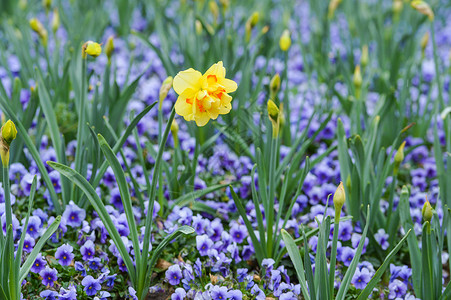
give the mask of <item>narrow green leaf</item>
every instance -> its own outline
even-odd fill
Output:
[[[51,236],[58,228],[59,225],[61,221],[61,216],[57,216],[53,222],[47,229],[41,237],[34,247],[32,251],[22,266],[20,270],[19,277],[19,283],[23,283],[22,282],[28,274],[36,258],[44,245]]]
[[[373,290],[379,282],[380,284],[380,279],[389,265],[391,261],[391,260],[397,253],[401,248],[404,242],[407,238],[411,232],[411,230],[409,230],[394,248],[388,255],[385,259],[381,266],[378,269],[375,274],[365,288],[360,294],[357,300],[366,300],[373,291]]]
[[[132,282],[135,286],[136,279],[135,268],[126,248],[103,203],[93,188],[85,178],[77,172],[68,167],[58,163],[49,161],[47,164],[74,183],[84,192],[91,204],[99,215],[100,218],[104,224],[110,236],[114,242],[126,266]]]
[[[300,253],[298,248],[294,240],[291,236],[285,229],[281,229],[281,234],[291,260],[294,266],[301,286],[301,290],[303,295],[305,299],[310,300],[310,295],[307,288],[305,276],[304,272],[305,272]]]
[[[130,229],[130,233],[133,246],[135,252],[136,260],[137,267],[142,267],[141,262],[140,248],[139,243],[138,232],[134,215],[133,210],[130,194],[128,186],[123,169],[117,158],[108,144],[102,135],[98,134],[98,138],[100,147],[112,169],[114,173],[119,189],[127,220],[128,225]]]

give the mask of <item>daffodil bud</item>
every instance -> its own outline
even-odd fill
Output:
[[[333,201],[335,209],[341,211],[342,208],[346,200],[346,196],[343,184],[341,181],[335,192],[333,197]]]
[[[362,76],[361,74],[360,65],[356,65],[353,77],[353,82],[356,92],[356,98],[358,99],[360,98],[360,94],[362,83]]]
[[[201,35],[203,30],[203,28],[202,23],[198,20],[196,20],[195,23],[195,27],[196,33],[197,35]]]
[[[252,31],[252,30],[256,25],[258,22],[259,18],[259,14],[258,12],[254,12],[248,19],[246,22],[245,27],[245,34],[246,42],[249,43]]]
[[[29,22],[31,29],[36,32],[41,39],[44,46],[47,46],[48,35],[47,31],[40,21],[38,19],[34,18],[32,18]]]
[[[60,25],[60,20],[59,13],[57,8],[55,8],[53,12],[52,25],[52,30],[54,34],[56,33]]]
[[[259,20],[259,12],[255,11],[257,12],[254,12],[249,18],[249,20],[251,27],[255,27]]]
[[[209,3],[209,8],[214,18],[215,22],[216,23],[218,19],[219,15],[219,8],[215,0],[211,0]]]
[[[291,39],[289,30],[285,29],[287,30],[284,30],[280,38],[279,43],[280,49],[283,51],[288,51],[291,45]]]
[[[393,8],[394,19],[398,21],[403,8],[403,1],[401,0],[394,0],[393,3],[392,10]]]
[[[424,1],[420,0],[415,0],[411,2],[412,9],[413,8],[422,14],[427,16],[431,22],[432,21],[434,20],[434,14],[429,4]]]
[[[227,10],[230,5],[230,0],[220,0],[220,2],[224,10]]]
[[[398,149],[394,157],[394,175],[397,175],[398,173],[399,167],[404,159],[404,149],[406,142],[404,141]]]
[[[404,141],[400,146],[398,149],[397,153],[396,153],[394,158],[395,162],[401,164],[404,159],[404,149],[406,142]]]
[[[1,131],[2,137],[4,141],[8,144],[12,144],[10,143],[15,139],[17,135],[17,131],[14,123],[10,120],[9,120],[2,126]]]
[[[285,124],[285,116],[283,110],[283,103],[280,103],[279,108],[279,130],[281,130]]]
[[[429,201],[428,202],[427,198],[422,209],[422,216],[424,221],[431,222],[433,214],[433,210],[431,205]]]
[[[365,44],[362,48],[361,59],[360,57],[360,62],[363,68],[364,68],[368,65],[369,55],[368,50],[368,46],[366,45]]]
[[[329,20],[333,19],[335,12],[338,6],[341,2],[343,0],[332,0],[329,2],[328,11],[328,18]]]
[[[276,104],[270,99],[267,103],[267,109],[269,118],[272,124],[273,130],[273,138],[277,138],[278,137],[279,129],[279,117],[280,111]]]
[[[174,147],[177,147],[178,145],[178,136],[179,126],[175,118],[172,123],[170,128],[174,141]]]
[[[11,142],[15,139],[17,135],[17,131],[14,123],[10,120],[8,120],[1,128],[0,152],[1,159],[2,161],[2,165],[5,167],[9,165],[9,154],[10,146]]]
[[[159,109],[161,110],[163,101],[166,97],[168,93],[172,87],[173,81],[173,77],[169,76],[163,82],[160,88],[159,97],[159,101],[160,101],[159,105]]]
[[[270,82],[270,99],[275,99],[280,89],[281,79],[280,80],[280,75],[277,73],[278,74],[274,75]]]
[[[263,27],[261,31],[262,34],[266,34],[269,30],[269,26],[267,25]]]
[[[429,39],[429,32],[426,32],[423,36],[420,43],[421,47],[422,57],[424,57],[425,50],[427,46]]]
[[[25,10],[27,7],[27,0],[19,0],[19,7],[21,10]]]
[[[96,57],[100,55],[102,50],[101,45],[101,44],[91,41],[87,41],[82,47],[82,56],[84,59],[89,55],[93,57]]]
[[[109,62],[111,61],[111,57],[113,53],[114,49],[114,36],[110,36],[107,41],[106,44],[105,49],[105,53],[107,56]]]
[[[50,11],[52,1],[50,0],[42,0],[43,7],[45,8],[46,13],[48,13],[49,9]]]

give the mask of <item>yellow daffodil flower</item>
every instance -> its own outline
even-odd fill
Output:
[[[228,93],[234,92],[237,88],[237,84],[232,80],[225,78],[226,72],[222,60],[209,68],[203,75],[198,71],[191,68],[180,72],[176,75],[173,81],[173,87],[175,91],[179,96],[176,102],[175,107],[176,113],[184,117],[185,121],[195,121],[198,126],[203,126],[207,124],[210,119],[215,119],[220,115],[229,113],[232,107],[231,104],[232,98]]]

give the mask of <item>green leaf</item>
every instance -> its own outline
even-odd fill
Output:
[[[157,247],[153,252],[150,260],[150,263],[148,267],[145,279],[146,282],[144,286],[148,287],[150,285],[151,275],[152,270],[165,247],[171,242],[176,239],[183,234],[184,235],[189,235],[195,232],[195,231],[192,227],[184,225],[178,228],[171,234],[165,237],[163,240]],[[147,290],[146,290],[142,292],[147,294]]]
[[[28,274],[33,264],[41,250],[44,245],[51,236],[58,228],[59,225],[61,221],[61,216],[57,216],[53,222],[47,229],[41,237],[34,247],[32,251],[22,266],[20,270],[19,277],[19,283],[23,283],[22,282]]]
[[[58,162],[62,163],[66,160],[65,155],[65,145],[61,143],[61,138],[55,112],[53,108],[54,104],[51,100],[41,72],[39,68],[35,68],[35,72],[37,80],[38,86],[37,90],[39,95],[40,106],[43,112],[45,117],[52,142],[54,148],[57,156]],[[64,206],[67,204],[69,199],[66,199],[65,196],[69,194],[65,191],[70,189],[66,178],[62,178],[62,185],[61,183],[63,199]]]
[[[230,186],[230,190],[235,204],[239,213],[242,217],[252,241],[259,264],[261,263],[264,258],[265,258],[263,254],[264,254],[263,249],[265,249],[267,245],[262,245],[262,242],[258,240],[255,234],[253,227],[248,218],[246,211],[241,202],[241,200],[235,192],[232,187],[233,186]]]
[[[133,285],[135,285],[136,279],[135,268],[126,248],[103,203],[93,188],[85,178],[77,172],[66,166],[55,162],[48,161],[47,164],[51,167],[56,170],[62,175],[66,177],[80,188],[84,192],[91,204],[99,215],[100,218],[104,224],[109,234],[116,246],[126,266]]]
[[[301,286],[301,290],[303,295],[305,299],[310,300],[310,295],[307,288],[305,276],[304,272],[305,272],[300,253],[298,248],[294,240],[291,236],[285,229],[281,229],[281,234],[288,252],[291,260],[294,266]]]
[[[220,184],[211,186],[201,190],[198,190],[185,194],[174,200],[174,202],[169,209],[171,212],[175,206],[179,206],[181,207],[186,206],[192,203],[197,199],[202,197],[210,193],[226,187],[230,185],[230,183],[225,183],[227,184]]]
[[[157,103],[158,102],[155,102],[148,106],[140,113],[134,118],[127,128],[124,133],[121,137],[116,143],[112,149],[114,153],[117,153],[122,147],[126,140],[132,132],[133,130],[139,122]],[[99,171],[96,176],[92,184],[93,187],[97,187],[106,171],[108,167],[108,162],[104,161],[99,169]]]
[[[363,249],[366,237],[368,231],[370,215],[370,209],[368,205],[367,212],[367,217],[366,224],[359,243],[358,247],[349,267],[343,279],[340,287],[336,297],[335,299],[340,300],[344,300],[352,278],[354,274],[360,259],[361,254]]]
[[[389,264],[391,260],[397,253],[401,248],[404,242],[407,238],[411,232],[411,230],[409,230],[395,247],[388,255],[385,259],[381,266],[378,269],[375,274],[365,288],[360,294],[357,300],[363,300],[368,299],[370,294],[371,294],[378,283],[380,283],[380,279],[389,265]]]
[[[141,253],[139,243],[138,232],[135,219],[130,195],[128,186],[123,169],[117,158],[108,144],[102,135],[98,134],[98,138],[100,147],[112,169],[114,173],[119,189],[127,220],[128,225],[130,229],[131,238],[136,257],[136,261],[137,267],[142,267],[140,253]]]
[[[53,184],[43,163],[41,157],[32,140],[28,135],[27,131],[16,115],[13,113],[5,99],[0,96],[0,109],[7,114],[9,118],[13,121],[17,129],[18,133],[24,141],[28,149],[36,164],[43,179],[50,194],[50,197],[57,213],[60,214],[62,213],[62,209],[55,191]]]

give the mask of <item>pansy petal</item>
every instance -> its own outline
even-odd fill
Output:
[[[177,94],[181,94],[187,89],[197,90],[200,89],[202,75],[200,72],[191,68],[186,70],[185,70],[178,73],[175,77],[173,81],[173,87]]]

